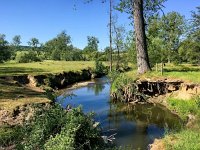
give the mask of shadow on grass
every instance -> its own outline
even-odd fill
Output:
[[[23,86],[17,85],[19,84],[9,82],[4,80],[0,80],[0,100],[3,99],[12,99],[14,100],[18,98],[31,98],[33,97],[44,98],[47,97],[43,94],[45,93],[35,91],[29,88]]]
[[[28,74],[35,73],[44,72],[44,70],[42,69],[30,68],[16,67],[0,67],[0,74],[1,76],[6,75],[13,75],[24,74]]]
[[[167,72],[199,72],[200,71],[200,67],[196,68],[192,67],[180,66],[182,67],[172,68],[164,68],[164,71]]]

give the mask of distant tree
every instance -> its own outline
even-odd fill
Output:
[[[40,44],[38,39],[36,38],[31,38],[29,42],[28,40],[28,44],[31,48],[32,47],[33,50],[35,50],[39,45]]]
[[[161,52],[162,50],[162,45],[163,45],[162,41],[163,41],[161,37],[160,39],[160,30],[161,18],[157,15],[154,16],[150,18],[149,18],[148,22],[148,26],[147,30],[148,29],[147,35],[148,41],[147,39],[148,47],[148,51],[150,60],[150,64],[153,65],[153,64],[162,62],[162,56],[163,56]]]
[[[19,35],[17,35],[13,37],[12,41],[12,45],[16,47],[19,47],[21,43],[21,36]]]
[[[110,59],[110,47],[106,47],[104,50],[104,53],[105,57],[104,61],[109,61]]]
[[[4,39],[6,38],[5,34],[0,34],[0,63],[1,63],[10,59],[11,55],[11,52],[8,47],[8,42]]]
[[[182,61],[187,62],[194,64],[200,64],[200,6],[198,7],[196,13],[194,10],[192,13],[192,20],[193,21],[189,22],[190,26],[187,38],[182,42],[178,50],[179,52],[180,58],[181,56]]]
[[[87,60],[95,60],[97,56],[98,52],[98,45],[99,41],[98,38],[97,38],[93,36],[88,36],[87,38],[88,42],[87,46],[83,49],[84,56],[85,56]]]
[[[162,38],[163,38],[165,42],[167,58],[169,63],[173,60],[177,60],[179,58],[175,58],[178,56],[178,49],[180,45],[180,39],[183,35],[185,31],[185,21],[184,17],[179,14],[180,13],[174,12],[169,12],[167,15],[162,17],[162,23],[159,30],[161,30]]]
[[[58,37],[56,37],[51,40],[47,42],[46,42],[44,46],[47,52],[46,54],[48,55],[49,59],[58,60],[70,60],[71,58],[70,52],[73,48],[72,44],[71,43],[71,37],[68,35],[67,35],[65,31],[62,31],[61,33],[56,36]]]
[[[117,25],[117,18],[116,21],[113,21],[113,32],[114,30],[113,37],[113,42],[117,51],[117,60],[116,69],[119,69],[120,61],[120,53],[123,49],[124,51],[124,46],[125,32],[125,28],[121,25]]]
[[[93,36],[89,36],[87,37],[88,43],[87,45],[83,50],[87,53],[98,51],[98,45],[99,41],[98,38],[97,38]]]
[[[194,39],[195,41],[199,42],[200,40],[200,6],[199,6],[195,9],[197,9],[196,13],[195,11],[192,11],[192,28],[190,32],[190,34]]]

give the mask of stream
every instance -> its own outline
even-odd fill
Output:
[[[74,107],[81,105],[85,113],[94,112],[95,114],[95,121],[99,121],[103,132],[102,134],[108,136],[116,133],[115,137],[114,144],[119,147],[129,146],[133,149],[148,149],[148,145],[152,143],[155,138],[162,138],[166,132],[173,130],[179,129],[182,123],[180,119],[176,115],[172,114],[169,110],[164,107],[160,105],[142,104],[133,105],[129,104],[114,103],[110,102],[110,83],[106,77],[96,79],[91,83],[86,86],[71,90],[66,90],[62,95],[57,98],[58,102],[64,107],[65,107],[69,104]],[[73,93],[75,96],[68,97],[64,97],[65,93]]]

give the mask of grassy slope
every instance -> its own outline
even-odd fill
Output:
[[[169,97],[168,102],[170,109],[175,110],[183,120],[186,120],[188,115],[194,115],[195,117],[195,119],[191,120],[191,122],[184,128],[177,133],[172,133],[168,135],[165,136],[164,141],[164,142],[166,149],[173,150],[191,150],[189,149],[198,150],[200,149],[200,142],[199,144],[200,138],[200,96],[198,99],[198,97],[195,99],[193,99],[186,101],[178,99],[170,98]]]
[[[94,66],[94,62],[90,61],[52,61],[48,60],[48,61],[39,62],[27,63],[14,63],[10,62],[2,64],[0,64],[0,76],[16,75],[25,74],[31,74],[35,75],[35,74],[54,73],[59,73],[64,71],[68,72],[69,71],[79,71],[83,69],[87,69],[89,67],[93,68]]]

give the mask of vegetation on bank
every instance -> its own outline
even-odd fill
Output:
[[[87,115],[83,113],[80,107],[68,110],[64,109],[58,104],[54,104],[47,107],[43,107],[42,105],[31,106],[36,108],[36,112],[32,118],[24,122],[23,126],[19,128],[2,128],[1,131],[4,131],[0,135],[0,146],[8,146],[14,144],[16,149],[22,149],[26,150],[33,149],[67,149],[65,150],[72,149],[80,149],[97,150],[109,148],[110,146],[105,144],[101,136],[100,128],[97,123],[94,122],[92,118],[92,114]]]
[[[199,145],[200,137],[200,97],[198,96],[193,99],[189,100],[182,100],[173,98],[169,98],[167,102],[168,102],[169,107],[171,110],[175,110],[179,115],[181,118],[187,122],[187,125],[177,133],[170,133],[170,134],[165,136],[163,140],[164,142],[164,144],[167,150],[183,150],[183,149],[187,150],[192,149],[196,150],[200,149],[200,143]]]
[[[200,99],[199,95],[194,95],[194,98],[189,100],[179,99],[170,96],[167,100],[168,108],[172,111],[177,113],[185,123],[186,126],[179,130],[173,133],[168,133],[161,142],[163,142],[165,148],[171,150],[193,149],[196,150],[200,149],[200,144],[197,142],[200,141]],[[156,66],[154,67],[152,72],[150,72],[138,77],[136,69],[130,71],[123,74],[118,75],[118,73],[114,74],[114,72],[111,76],[114,80],[111,86],[111,93],[117,93],[117,97],[123,97],[125,92],[130,91],[131,89],[128,85],[134,86],[135,80],[139,78],[139,79],[154,80],[164,80],[162,79],[181,80],[187,83],[187,82],[195,84],[200,84],[200,70],[199,66],[188,64],[177,65],[171,64],[165,64],[163,74],[162,76],[160,69],[161,63],[158,66],[158,71],[156,71]],[[118,99],[124,102],[127,102],[127,96],[126,99]],[[132,89],[131,93],[134,92]]]
[[[143,79],[162,79],[166,78],[178,80],[182,80],[186,82],[200,83],[200,77],[199,79],[200,73],[200,68],[198,65],[186,64],[174,65],[176,64],[170,64],[166,63],[163,67],[163,75],[161,72],[161,64],[158,64],[156,70],[156,65],[153,67],[151,72],[148,72],[142,75],[137,75],[137,71],[138,70],[134,69],[128,72],[126,72],[126,75],[134,80],[138,78]]]

